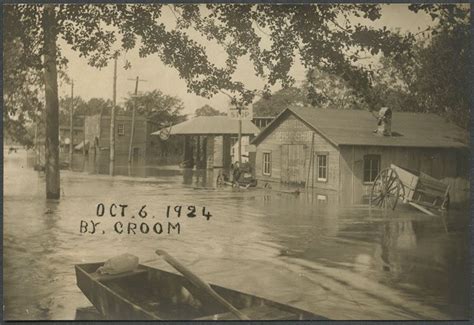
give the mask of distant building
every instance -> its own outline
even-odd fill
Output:
[[[70,126],[68,125],[60,125],[59,130],[59,135],[60,147],[62,151],[69,151],[70,135]],[[80,126],[74,126],[73,129],[73,143],[74,147],[83,142],[84,138],[84,127]]]
[[[323,191],[329,195],[337,193],[338,200],[348,203],[360,203],[365,195],[370,193],[372,183],[381,170],[393,164],[425,173],[450,184],[451,202],[468,200],[469,194],[469,148],[465,139],[465,131],[432,114],[422,114],[394,112],[391,121],[391,136],[384,136],[373,132],[379,128],[376,118],[368,111],[352,110],[336,110],[301,107],[290,107],[285,110],[253,140],[252,144],[256,146],[256,176],[260,185],[271,184],[278,186],[285,185],[306,185]],[[309,160],[312,153],[313,159]]]
[[[110,115],[95,115],[91,116],[87,116],[85,120],[85,135],[86,145],[89,149],[89,161],[93,161],[103,169],[108,167],[110,152]],[[132,146],[132,163],[141,164],[147,163],[151,158],[153,143],[153,138],[150,134],[157,129],[155,124],[143,117],[137,115],[135,118],[135,124],[133,141]],[[127,162],[128,158],[132,126],[132,117],[128,115],[117,115],[115,121],[115,151],[116,161],[119,163]]]
[[[67,168],[69,162],[70,125],[59,125],[59,162],[61,168]],[[35,140],[33,150],[28,151],[28,158],[31,165],[38,169],[44,169],[45,163],[45,139],[43,134],[39,134],[41,135],[37,135]],[[76,150],[76,157],[77,155],[77,147],[83,142],[84,138],[84,128],[81,126],[73,126],[73,145]]]
[[[264,117],[260,117],[254,116],[252,119],[252,121],[260,130],[263,129],[269,125],[275,118],[276,117],[269,117],[271,116]]]

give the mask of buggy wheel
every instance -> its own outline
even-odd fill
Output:
[[[369,198],[369,205],[371,206],[384,208],[390,208],[394,210],[397,204],[401,192],[405,192],[403,186],[396,171],[392,168],[388,168],[381,171],[374,181],[372,187],[371,192]]]

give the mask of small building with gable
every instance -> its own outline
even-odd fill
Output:
[[[391,164],[428,174],[450,185],[450,195],[452,203],[468,201],[469,197],[469,149],[466,131],[433,114],[398,112],[392,112],[390,137],[377,133],[377,118],[371,112],[360,110],[336,110],[294,106],[286,109],[269,124],[252,142],[256,151],[256,160],[255,173],[260,186],[306,186],[322,193],[343,204],[360,204],[370,192],[372,184],[379,172]]]
[[[238,161],[237,146],[237,142],[239,131],[239,121],[226,116],[199,116],[178,124],[170,126],[168,130],[163,129],[152,134],[159,135],[163,132],[168,132],[170,136],[180,136],[184,138],[183,145],[183,161],[188,168],[195,165],[199,168],[208,168],[206,169],[221,168],[228,169],[233,162]],[[248,159],[248,143],[259,133],[259,129],[249,120],[242,120],[241,128],[242,142],[242,147],[241,154],[246,162]]]

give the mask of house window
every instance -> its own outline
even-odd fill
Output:
[[[267,152],[263,153],[263,172],[262,170],[263,175],[271,175],[271,154],[270,152]]]
[[[325,182],[327,181],[328,169],[328,154],[326,153],[322,153],[320,154],[316,154],[317,169],[317,180],[321,182]]]
[[[117,127],[117,131],[119,136],[121,136],[125,135],[125,130],[124,125],[123,123],[119,123]]]
[[[317,202],[319,203],[326,204],[327,202],[327,196],[325,195],[319,195],[318,193],[317,198]]]
[[[371,183],[369,182],[374,182],[375,178],[376,178],[380,171],[380,163],[381,159],[380,155],[365,155],[364,158],[364,182]]]

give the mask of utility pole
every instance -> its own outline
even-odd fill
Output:
[[[82,171],[86,170],[85,169],[86,163],[86,117],[84,113],[83,118],[83,137],[82,146],[83,162]]]
[[[73,141],[73,131],[74,127],[73,123],[74,103],[74,82],[75,81],[71,80],[71,95],[70,114],[70,130],[69,157],[69,169],[71,170],[73,169],[72,165],[73,163],[73,152],[74,148]]]
[[[134,104],[132,110],[131,132],[130,138],[129,149],[128,163],[130,164],[132,160],[132,152],[133,144],[135,129],[135,114],[137,106],[138,87],[139,81],[147,81],[145,80],[140,80],[138,76],[137,75],[136,79],[127,79],[130,80],[135,80],[136,82],[135,86],[134,99]]]
[[[38,134],[38,122],[36,119],[35,123],[34,138],[34,142],[35,160],[35,165],[38,165],[39,163],[39,156],[37,140]],[[36,169],[36,166],[35,167]]]
[[[242,135],[242,108],[240,105],[237,107],[238,111],[238,117],[239,115],[238,124],[238,129],[239,127],[238,134],[238,157],[239,167],[241,167],[242,163],[241,147]]]
[[[116,92],[117,70],[117,56],[115,56],[114,61],[114,65],[113,88],[113,102],[111,110],[110,134],[110,152],[109,171],[109,175],[112,176],[114,175],[115,148],[115,120],[116,98]]]
[[[242,163],[241,147],[242,135],[242,118],[243,117],[239,116],[239,121],[238,119],[239,125],[238,142],[238,157],[239,167],[241,167]]]
[[[84,159],[84,163],[85,163],[86,149],[86,116],[84,113],[83,118],[83,143],[82,150]]]

